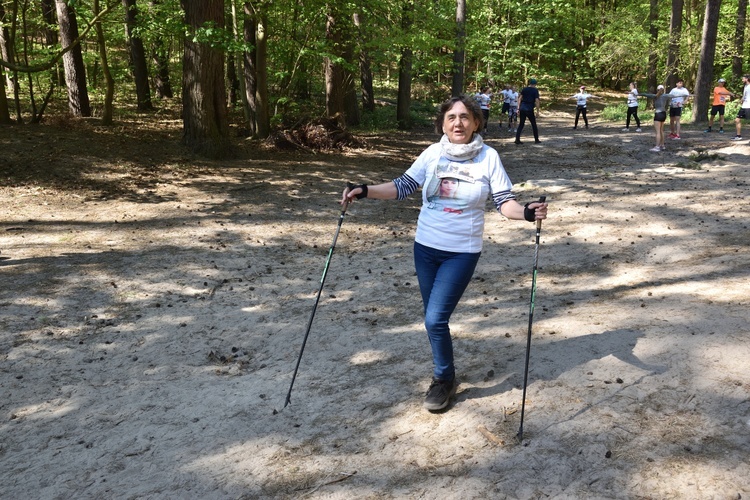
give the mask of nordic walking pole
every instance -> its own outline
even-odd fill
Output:
[[[302,345],[291,382],[285,401],[284,408],[290,403],[291,393],[297,374],[305,347],[311,328],[315,314],[321,295],[330,263],[335,247],[338,236],[350,201],[346,200],[340,214],[336,231],[326,259],[322,276],[320,281],[320,285],[307,326]]]
[[[534,308],[536,291],[536,284],[538,257],[542,219],[536,220],[536,229],[535,246],[533,266],[532,285],[529,313],[527,341],[526,352],[521,413],[519,430],[517,436],[520,442],[523,438],[523,423],[524,419],[526,394],[528,377],[530,353],[532,330],[532,325]],[[538,202],[543,203],[546,201],[546,196],[541,196]]]

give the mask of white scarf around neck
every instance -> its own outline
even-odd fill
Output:
[[[477,156],[484,145],[482,136],[475,132],[471,141],[467,144],[455,144],[450,142],[446,133],[441,137],[440,142],[442,149],[442,156],[452,161],[465,161],[473,158]]]

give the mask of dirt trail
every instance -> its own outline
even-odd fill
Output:
[[[417,196],[401,203],[366,200],[352,206],[344,222],[289,407],[282,407],[338,217],[337,195],[347,180],[373,183],[399,176],[434,137],[428,131],[367,137],[371,149],[338,154],[275,154],[238,143],[239,159],[221,162],[197,160],[181,150],[174,130],[141,138],[136,125],[106,130],[92,126],[0,128],[0,183],[0,489],[7,498],[735,498],[749,497],[750,387],[747,311],[750,293],[747,219],[750,146],[690,128],[663,153],[651,153],[652,132],[621,134],[621,126],[593,121],[590,129],[573,131],[570,112],[546,112],[539,121],[542,144],[515,146],[508,131],[491,130],[487,142],[497,148],[522,201],[545,194],[553,207],[543,227],[524,443],[516,444],[533,253],[533,226],[489,213],[485,248],[476,275],[453,320],[460,385],[455,404],[444,414],[430,414],[420,407],[432,369],[410,252],[418,208]]]

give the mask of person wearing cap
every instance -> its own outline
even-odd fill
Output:
[[[538,145],[540,143],[534,110],[540,111],[540,95],[536,86],[538,81],[533,78],[529,80],[528,85],[521,90],[519,97],[518,111],[520,118],[520,122],[516,131],[515,144],[523,144],[520,139],[527,117],[531,124],[535,141]]]
[[[709,125],[705,132],[708,133],[712,132],[712,127],[717,113],[719,114],[720,120],[720,124],[719,133],[724,133],[723,129],[725,110],[725,104],[728,96],[734,97],[734,94],[728,91],[725,87],[726,79],[720,78],[717,83],[717,85],[713,90],[713,98],[712,107],[710,111]]]
[[[649,151],[657,152],[665,150],[664,137],[664,129],[667,113],[666,111],[667,107],[674,96],[665,92],[665,88],[664,85],[658,85],[656,94],[646,93],[640,94],[645,97],[654,98],[654,120],[655,136],[656,146]]]
[[[669,92],[673,97],[670,104],[670,124],[671,132],[669,137],[672,139],[677,140],[681,139],[680,133],[681,131],[681,121],[682,109],[687,100],[691,95],[689,91],[683,87],[684,81],[680,79],[676,82],[676,86]]]
[[[579,116],[583,116],[584,121],[586,130],[588,129],[587,110],[587,100],[590,98],[598,98],[592,95],[585,92],[586,87],[580,85],[579,92],[572,96],[571,99],[576,99],[577,105],[576,112],[575,121],[573,129],[577,129],[577,127],[579,120]]]
[[[735,120],[736,128],[736,135],[732,140],[742,140],[741,131],[741,119],[750,120],[750,74],[745,74],[743,77],[743,82],[744,86],[741,104],[741,108]]]

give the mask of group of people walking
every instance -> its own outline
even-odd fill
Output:
[[[681,140],[681,118],[683,110],[689,99],[694,97],[684,86],[684,82],[681,78],[670,91],[666,92],[664,85],[658,85],[655,93],[639,93],[636,82],[630,82],[627,94],[627,112],[624,132],[631,131],[631,120],[635,122],[635,132],[641,132],[641,122],[638,115],[639,97],[653,98],[654,114],[655,146],[650,150],[656,152],[665,150],[665,139]],[[523,144],[521,137],[527,120],[530,123],[536,145],[540,143],[539,134],[536,119],[540,110],[540,97],[536,79],[531,78],[521,92],[516,92],[515,87],[508,85],[500,92],[502,104],[499,126],[503,129],[504,115],[508,116],[508,132],[515,132],[515,144]],[[726,88],[726,79],[720,78],[712,93],[713,97],[708,127],[705,132],[712,132],[716,115],[719,115],[719,133],[724,133],[725,106],[728,98],[737,96]],[[731,140],[741,140],[741,120],[750,120],[750,75],[744,75],[743,80],[744,89],[741,98],[741,108],[735,121],[736,134]],[[584,127],[588,130],[587,100],[599,98],[586,91],[586,87],[582,85],[577,93],[569,98],[576,100],[576,111],[573,129],[579,129],[579,119],[583,117]],[[474,96],[480,106],[484,119],[483,133],[486,135],[493,95],[487,86]],[[665,126],[668,115],[670,123],[670,134],[665,136]]]

